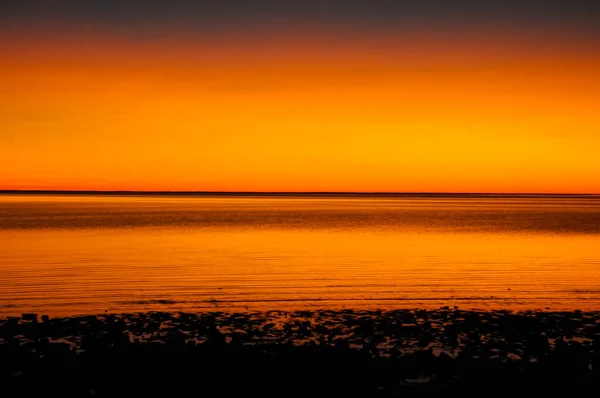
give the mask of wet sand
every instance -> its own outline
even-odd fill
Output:
[[[231,312],[181,313],[156,312],[56,318],[27,314],[0,320],[0,386],[3,396],[119,396],[192,395],[253,396],[393,396],[429,392],[462,393],[530,392],[585,391],[600,387],[600,312],[554,312],[468,311],[445,307],[438,310],[357,311],[353,310],[237,313]]]

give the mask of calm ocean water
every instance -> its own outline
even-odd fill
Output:
[[[149,310],[254,309],[436,307],[457,305],[462,308],[563,309],[600,309],[600,198],[357,198],[305,197],[27,196],[4,195],[0,197],[0,316],[32,312],[62,315]]]

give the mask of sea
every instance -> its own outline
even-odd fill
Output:
[[[0,317],[32,313],[61,316],[149,311],[245,311],[341,309],[441,308],[532,310],[600,310],[600,196],[493,195],[337,195],[315,194],[296,195],[204,194],[81,194],[0,194]]]

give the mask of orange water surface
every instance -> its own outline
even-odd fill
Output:
[[[0,317],[30,312],[58,315],[151,310],[198,310],[334,308],[435,308],[446,305],[464,308],[557,309],[600,309],[600,198],[419,197],[294,197],[140,196],[4,195],[0,197]]]

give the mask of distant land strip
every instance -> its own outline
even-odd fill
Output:
[[[600,199],[600,194],[570,194],[548,193],[474,193],[428,192],[321,192],[317,191],[311,192],[263,192],[241,191],[122,191],[70,190],[0,190],[0,195],[54,195],[95,196],[188,196],[211,197],[215,196],[222,197],[328,197],[336,198],[342,197],[358,197],[405,198],[416,197],[421,198],[425,197],[438,198],[534,198],[538,197],[549,198],[595,198]]]

